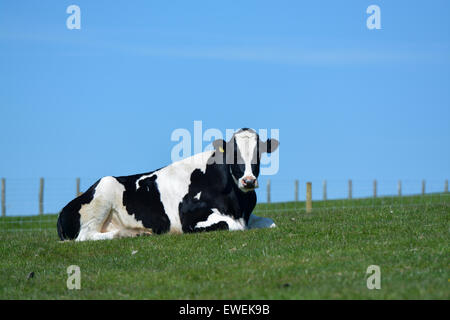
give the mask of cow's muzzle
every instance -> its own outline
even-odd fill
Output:
[[[258,187],[258,183],[256,178],[252,177],[244,177],[242,180],[242,184],[245,189],[254,189]]]

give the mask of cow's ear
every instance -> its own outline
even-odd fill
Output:
[[[266,143],[267,145],[267,152],[270,153],[276,151],[279,145],[279,141],[276,139],[271,138],[273,139],[268,139]]]
[[[226,142],[222,139],[218,139],[214,141],[213,144],[215,150],[220,153],[224,153],[226,149]]]
[[[277,149],[279,145],[279,141],[275,139],[271,138],[273,139],[269,139],[265,142],[260,142],[260,152],[262,153],[266,152],[269,153],[273,152]]]

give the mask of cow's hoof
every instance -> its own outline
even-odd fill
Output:
[[[151,231],[147,231],[145,232],[144,232],[137,234],[137,237],[145,236],[149,236],[153,234],[152,233]]]

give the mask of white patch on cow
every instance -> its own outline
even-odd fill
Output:
[[[179,205],[182,201],[184,197],[188,192],[191,181],[191,175],[194,170],[199,169],[203,173],[205,173],[209,158],[210,158],[214,151],[206,151],[174,163],[154,173],[157,177],[156,181],[165,212],[170,221],[170,232],[181,233],[182,231],[182,227],[179,214]]]
[[[253,174],[251,165],[252,163],[253,157],[255,153],[255,149],[257,146],[257,136],[254,132],[248,131],[243,131],[236,134],[235,137],[236,143],[241,155],[245,165],[245,170],[243,176],[238,179],[238,185],[241,190],[246,191],[250,191],[245,189],[242,183],[242,179],[245,177],[251,177],[256,179],[255,175]]]
[[[228,225],[229,230],[233,231],[238,230],[244,230],[246,229],[245,224],[245,222],[243,218],[241,218],[237,220],[232,218],[232,217],[222,214],[215,208],[211,210],[214,212],[212,213],[208,216],[208,217],[206,221],[202,221],[197,223],[195,227],[198,228],[205,228],[220,222],[226,222]]]
[[[94,197],[91,202],[81,206],[80,212],[80,231],[76,241],[112,239],[123,236],[130,236],[142,233],[151,233],[151,230],[144,227],[141,221],[136,220],[134,215],[129,214],[123,204],[123,193],[125,189],[123,185],[118,182],[114,177],[103,177],[95,189]]]
[[[137,178],[135,185],[136,183],[136,189],[137,191],[140,187],[139,183],[140,181],[145,179],[148,178],[152,177],[153,175],[157,174],[158,171],[156,171],[150,174],[141,176],[138,180]],[[148,192],[148,188],[147,186],[147,190]]]
[[[195,199],[200,200],[201,192],[201,191],[197,193],[194,197]]]
[[[256,216],[253,214],[251,214],[248,221],[247,227],[248,229],[263,228],[272,228],[276,227],[276,226],[273,220],[269,218],[264,217],[260,217]]]

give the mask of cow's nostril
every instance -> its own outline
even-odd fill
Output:
[[[244,179],[244,186],[248,188],[251,188],[255,186],[256,179]]]

